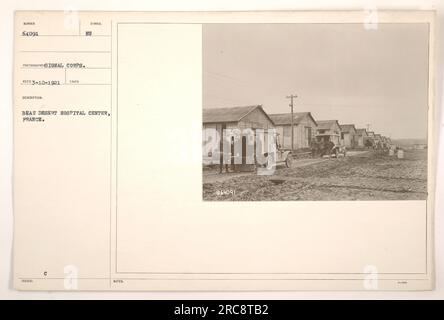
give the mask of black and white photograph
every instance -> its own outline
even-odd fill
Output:
[[[203,140],[203,201],[255,201],[390,200],[425,200],[427,196],[427,155],[429,54],[428,49],[429,33],[428,24],[390,24],[369,25],[353,23],[281,24],[203,24],[203,111],[202,116]]]
[[[62,10],[16,8],[9,13],[9,45],[9,85],[4,87],[7,113],[0,118],[10,123],[10,150],[2,153],[11,165],[5,183],[10,189],[3,207],[5,234],[0,294],[9,298],[120,298],[135,297],[158,299],[188,297],[226,300],[222,304],[172,302],[162,318],[240,316],[277,316],[277,309],[267,302],[253,303],[249,299],[331,297],[358,298],[441,297],[444,277],[439,274],[444,233],[439,231],[443,182],[442,87],[441,32],[444,26],[436,8],[409,9],[309,7],[305,9],[250,7],[244,4],[236,10],[203,7],[201,11],[141,10],[134,7],[123,10]],[[245,297],[245,303],[229,301]]]

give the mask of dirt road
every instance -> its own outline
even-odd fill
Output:
[[[298,200],[401,200],[426,199],[427,193],[427,150],[407,150],[404,159],[398,159],[393,156],[389,156],[387,152],[382,153],[373,151],[353,154],[344,158],[334,159],[321,159],[303,166],[296,166],[292,168],[279,167],[274,176],[260,176],[248,173],[233,174],[225,179],[206,179],[204,174],[203,195],[204,200],[228,201],[239,200],[243,201]]]
[[[203,173],[203,183],[209,183],[222,182],[230,180],[237,177],[248,176],[253,174],[250,172],[230,172],[226,173],[225,170],[221,175],[217,167],[212,170],[205,170]],[[292,165],[292,169],[298,168],[330,160],[327,156],[323,158],[318,158],[314,159],[310,158],[306,159],[295,160]],[[354,156],[368,152],[369,151],[349,151],[348,156]],[[285,164],[278,165],[278,169],[282,169],[286,167]]]

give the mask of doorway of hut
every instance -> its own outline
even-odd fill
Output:
[[[254,128],[253,133],[253,137],[249,137],[245,134],[241,134],[241,164],[239,164],[235,165],[236,171],[245,172],[251,172],[255,171],[255,164],[254,157],[255,151],[256,153],[256,131]],[[254,152],[254,154],[252,155],[247,155],[248,151],[253,152]],[[252,146],[248,147],[250,146],[247,144],[252,144]]]

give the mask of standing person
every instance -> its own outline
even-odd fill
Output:
[[[224,148],[224,144],[223,139],[221,139],[220,146],[219,151],[220,149],[219,155],[220,153],[219,173],[222,174],[223,170],[224,162],[225,162],[225,170],[227,174],[229,172],[228,165],[228,160],[224,161],[226,160],[224,159],[229,159],[230,154],[229,150],[225,150],[229,148]]]
[[[237,135],[236,138],[233,136],[232,135],[230,142],[230,166],[232,171],[235,172],[236,172],[235,159],[235,139],[238,139]]]
[[[260,163],[258,160],[258,154],[260,155],[260,159],[263,160],[265,157],[268,161],[268,152],[262,152],[264,151],[262,145],[261,139],[256,139],[255,148],[254,153],[255,151],[254,157],[254,161],[255,167],[266,167],[266,163],[268,162],[263,163]]]

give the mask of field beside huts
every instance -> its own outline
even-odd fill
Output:
[[[260,176],[254,173],[224,173],[220,174],[209,171],[203,171],[203,199],[208,201],[268,201],[291,200],[402,200],[425,200],[427,196],[427,150],[406,150],[403,159],[399,159],[395,156],[389,156],[388,152],[372,150],[343,158],[319,159],[308,164],[289,168],[279,166],[273,176]]]

